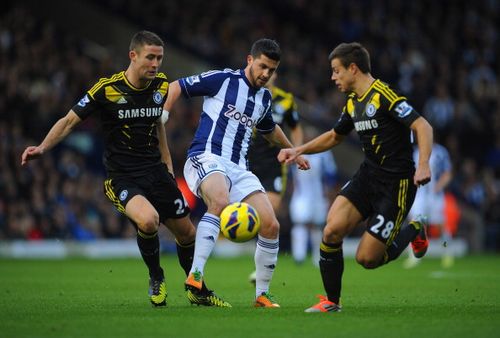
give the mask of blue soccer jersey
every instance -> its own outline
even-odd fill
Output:
[[[188,158],[203,153],[211,153],[226,158],[247,170],[247,153],[254,126],[258,132],[264,134],[272,132],[275,128],[275,124],[272,118],[271,105],[271,94],[267,88],[256,88],[251,85],[246,77],[243,69],[237,70],[226,69],[222,71],[211,71],[178,80],[184,97],[204,96],[203,109],[198,127],[188,152]]]

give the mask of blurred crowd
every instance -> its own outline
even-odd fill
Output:
[[[430,121],[434,128],[437,141],[448,148],[453,162],[454,178],[449,188],[464,209],[459,231],[465,238],[472,230],[481,237],[478,249],[500,251],[500,177],[499,30],[497,26],[500,2],[495,0],[461,1],[368,1],[283,0],[279,1],[178,1],[147,2],[134,0],[103,0],[94,3],[140,26],[158,33],[169,43],[199,56],[218,67],[243,68],[252,42],[261,37],[274,38],[281,44],[283,56],[277,83],[295,94],[303,103],[302,118],[308,123],[319,126],[318,131],[335,123],[346,97],[332,86],[327,55],[339,42],[360,41],[371,53],[373,75],[390,84],[408,97],[413,106]],[[134,230],[102,194],[103,169],[100,162],[102,149],[95,120],[86,121],[71,137],[41,160],[32,162],[27,168],[20,168],[20,155],[25,146],[39,143],[54,122],[66,113],[99,77],[108,76],[128,65],[114,65],[109,59],[99,60],[88,56],[79,38],[32,13],[23,5],[12,4],[4,6],[0,20],[0,238],[68,238],[81,239],[129,237]],[[179,104],[168,125],[168,133],[175,166],[180,175],[189,143],[199,118],[198,105],[186,102]]]

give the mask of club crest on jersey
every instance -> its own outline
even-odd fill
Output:
[[[153,95],[153,99],[156,104],[160,104],[162,102],[163,98],[162,94],[160,92],[156,91]]]
[[[86,95],[78,102],[78,106],[83,107],[85,107],[87,103],[91,102],[90,101],[88,97],[88,95]]]
[[[377,110],[377,109],[374,104],[370,103],[366,106],[365,112],[366,116],[371,117],[373,117],[375,114]]]
[[[249,116],[244,113],[239,113],[241,112],[237,111],[235,106],[230,104],[227,105],[228,110],[224,112],[224,116],[234,119],[239,122],[239,123],[244,125],[249,128],[253,128],[255,124],[255,121],[250,118]]]

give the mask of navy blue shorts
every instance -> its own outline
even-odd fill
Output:
[[[387,245],[390,245],[399,232],[404,221],[414,201],[417,188],[413,182],[414,172],[404,176],[386,174],[363,163],[360,168],[352,178],[341,190],[339,194],[347,198],[358,210],[362,215],[364,219],[368,219],[366,230],[375,237]]]
[[[189,214],[190,210],[175,180],[170,174],[164,164],[154,169],[146,175],[138,177],[117,176],[113,177],[109,176],[104,183],[104,191],[106,195],[120,212],[125,213],[125,206],[131,198],[137,195],[142,195],[152,204],[159,214],[160,222],[164,222],[168,218],[181,218]]]

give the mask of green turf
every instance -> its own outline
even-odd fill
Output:
[[[441,270],[438,260],[426,259],[414,270],[403,270],[400,260],[376,270],[365,270],[350,259],[346,260],[343,294],[343,313],[309,314],[302,311],[314,303],[316,294],[322,293],[319,271],[311,265],[295,266],[288,256],[282,255],[279,261],[272,285],[272,291],[283,308],[269,310],[252,308],[253,288],[246,280],[253,267],[253,259],[249,257],[234,259],[211,259],[207,265],[206,278],[209,285],[234,306],[230,309],[198,307],[189,305],[182,288],[184,277],[175,256],[162,256],[162,264],[167,272],[168,304],[166,308],[152,308],[148,303],[146,271],[141,261],[133,259],[99,260],[0,260],[0,337],[262,337],[499,337],[500,328],[500,256],[479,256],[460,259],[451,269]]]

